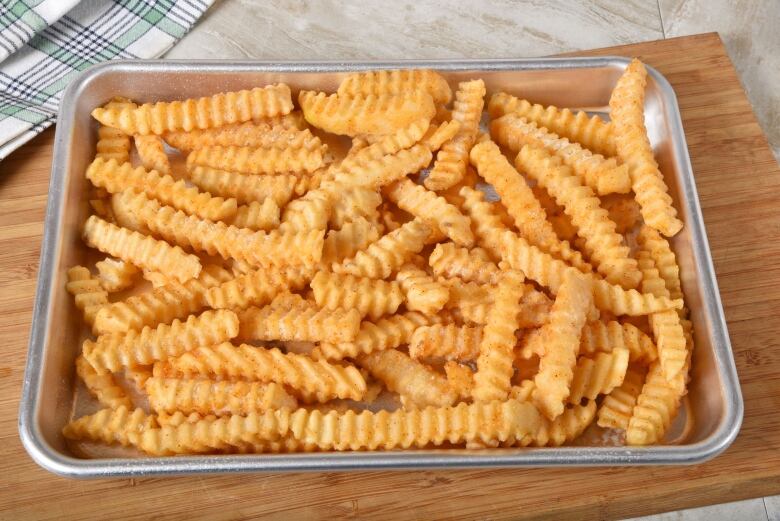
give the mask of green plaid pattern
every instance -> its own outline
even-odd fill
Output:
[[[0,0],[0,160],[49,126],[54,123],[63,91],[81,71],[96,63],[116,59],[154,58],[164,53],[191,28],[214,0],[88,0],[81,2],[74,0]]]

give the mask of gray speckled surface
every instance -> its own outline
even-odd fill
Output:
[[[341,59],[531,57],[711,31],[720,32],[735,63],[760,122],[776,154],[780,159],[780,90],[775,87],[780,81],[780,0],[596,0],[581,3],[568,0],[495,0],[488,2],[472,2],[465,0],[401,0],[392,2],[376,0],[217,0],[198,25],[165,56],[172,58]]]

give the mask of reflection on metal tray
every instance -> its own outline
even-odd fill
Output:
[[[79,226],[87,215],[84,171],[92,156],[97,132],[89,111],[118,94],[143,102],[199,96],[284,81],[294,88],[334,91],[345,73],[365,69],[423,67],[441,70],[452,84],[478,76],[485,80],[489,94],[501,90],[541,103],[604,113],[612,87],[629,61],[621,57],[599,58],[472,61],[424,61],[351,63],[187,62],[117,62],[95,66],[81,75],[65,93],[58,121],[40,270],[19,421],[22,442],[35,461],[53,472],[74,477],[98,477],[257,471],[345,470],[391,468],[550,466],[667,464],[693,464],[718,455],[734,440],[741,424],[743,405],[674,91],[658,72],[649,67],[645,113],[650,140],[685,226],[672,242],[680,261],[683,288],[690,308],[696,343],[691,383],[680,415],[665,445],[646,447],[619,447],[597,432],[592,439],[601,444],[551,448],[444,449],[376,452],[222,456],[214,455],[161,458],[139,457],[126,451],[112,452],[99,459],[80,459],[69,450],[60,432],[77,406],[73,368],[83,332],[72,319],[73,305],[65,289],[65,270],[89,255],[79,238]]]

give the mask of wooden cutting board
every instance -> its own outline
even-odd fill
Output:
[[[242,519],[263,517],[275,519],[406,518],[433,519],[508,519],[512,518],[587,519],[619,518],[780,493],[780,286],[780,170],[769,149],[718,34],[714,33],[573,54],[638,56],[667,76],[677,93],[745,399],[745,416],[741,434],[727,452],[708,463],[691,467],[643,468],[449,470],[406,472],[322,473],[75,481],[57,477],[34,465],[20,444],[17,431],[17,411],[27,347],[49,175],[53,131],[48,131],[0,163],[0,458],[0,519],[53,518],[104,519],[108,517]]]

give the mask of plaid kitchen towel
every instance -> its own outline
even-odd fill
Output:
[[[0,108],[0,160],[49,126],[54,123],[63,91],[79,72],[96,63],[114,59],[154,58],[164,53],[189,30],[214,0],[50,0],[0,0]]]

